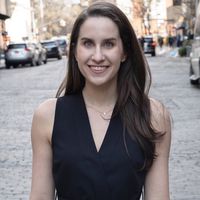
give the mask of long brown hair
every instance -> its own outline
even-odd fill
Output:
[[[112,4],[107,2],[99,2],[93,4],[81,13],[75,22],[71,34],[68,62],[68,71],[56,95],[58,98],[63,92],[64,95],[73,94],[81,92],[85,84],[85,80],[78,68],[77,62],[75,58],[75,51],[81,25],[90,17],[107,17],[113,21],[117,25],[127,59],[121,64],[118,74],[117,88],[118,92],[118,96],[114,112],[120,114],[124,126],[133,139],[137,140],[143,151],[145,159],[144,168],[147,169],[151,166],[155,156],[155,143],[161,134],[157,133],[152,127],[151,122],[150,102],[148,96],[151,83],[151,75],[148,64],[141,49],[135,33],[129,21],[123,12],[119,8]]]

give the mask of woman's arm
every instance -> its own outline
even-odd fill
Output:
[[[170,199],[169,190],[169,180],[168,165],[170,148],[171,138],[171,124],[170,115],[166,109],[160,103],[155,100],[151,99],[152,122],[153,128],[163,133],[165,133],[163,137],[156,144],[156,154],[157,156],[154,161],[152,166],[148,172],[146,177],[145,184],[145,192],[144,199],[147,200],[168,200]]]
[[[32,146],[33,157],[32,164],[32,184],[31,189],[30,200],[54,200],[54,184],[52,172],[52,158],[51,139],[52,131],[53,127],[56,99],[52,99],[46,101],[39,106],[35,112],[33,117],[31,134]]]

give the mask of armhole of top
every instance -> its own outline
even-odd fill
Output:
[[[53,148],[54,142],[53,144],[54,140],[54,132],[55,126],[57,115],[56,114],[58,109],[58,105],[60,98],[58,97],[56,101],[54,113],[53,126],[52,127],[51,140],[51,145]]]

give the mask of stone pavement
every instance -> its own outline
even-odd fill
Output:
[[[188,58],[170,57],[161,57],[153,58],[149,58],[153,81],[152,86],[153,86],[151,91],[153,96],[160,100],[166,105],[170,112],[173,120],[172,127],[172,141],[170,157],[170,166],[169,170],[170,174],[170,184],[171,200],[200,200],[200,108],[199,104],[200,100],[200,86],[192,86],[189,82],[189,63]]]
[[[27,200],[30,192],[31,182],[31,161],[32,157],[30,133],[32,117],[35,108],[43,101],[47,98],[54,97],[57,89],[65,73],[65,59],[61,60],[50,60],[48,64],[34,67],[23,67],[7,70],[3,68],[0,68],[0,200]]]
[[[50,60],[47,65],[43,65],[36,67],[23,67],[16,69],[0,69],[0,200],[27,200],[29,195],[31,182],[31,148],[30,131],[33,112],[37,105],[46,99],[55,96],[56,91],[65,73],[65,59],[59,61],[55,60]],[[189,83],[188,71],[189,71],[187,58],[167,57],[160,56],[154,57],[147,57],[152,71],[153,81],[152,95],[162,101],[171,112],[174,121],[172,129],[172,144],[170,158],[170,182],[171,200],[200,200],[200,109],[199,105],[200,93],[200,88],[191,86]]]

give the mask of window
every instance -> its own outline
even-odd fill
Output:
[[[10,44],[8,47],[8,49],[14,49],[25,48],[26,46],[26,44]]]
[[[181,5],[182,1],[183,0],[173,0],[173,4],[174,6]]]

